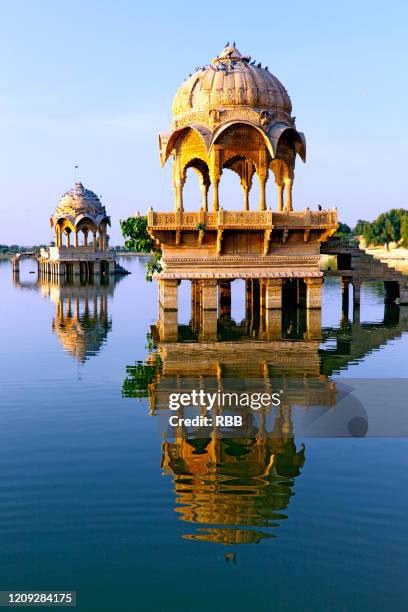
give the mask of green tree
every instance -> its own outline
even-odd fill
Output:
[[[408,248],[408,214],[406,214],[402,217],[401,222],[401,244],[404,248]]]
[[[125,239],[125,246],[126,250],[134,251],[154,256],[146,264],[147,273],[146,274],[146,280],[152,281],[154,273],[160,273],[162,270],[161,262],[162,254],[161,250],[156,246],[155,242],[148,232],[147,225],[147,217],[143,216],[135,216],[124,220],[120,220],[122,234]]]
[[[356,224],[356,225],[353,230],[353,234],[356,236],[360,236],[364,235],[364,231],[366,226],[369,222],[365,220],[359,219]]]
[[[120,222],[122,234],[125,239],[125,248],[128,250],[149,254],[153,252],[154,248],[154,241],[147,231],[147,217],[143,216],[137,216],[122,220]]]
[[[335,234],[335,237],[345,239],[349,238],[351,234],[351,230],[350,226],[344,223],[340,222],[339,222],[337,230]]]
[[[401,238],[401,221],[408,212],[403,209],[391,209],[390,211],[380,214],[374,222],[365,224],[363,233],[367,246],[371,244],[375,246],[384,245],[389,249],[389,242],[398,242]]]

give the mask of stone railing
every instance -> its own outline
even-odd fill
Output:
[[[264,229],[273,227],[273,214],[271,210],[261,211],[227,211],[222,209],[218,211],[218,226],[223,227],[232,228],[251,227]]]
[[[100,253],[107,254],[108,252],[92,246],[80,246],[76,247],[72,246],[69,247],[65,246],[60,247],[49,247],[41,252],[41,257],[53,260],[61,260],[59,259],[77,261],[83,256],[86,256],[86,259],[100,259]]]
[[[220,228],[255,228],[266,229],[276,227],[319,227],[336,226],[338,222],[337,209],[318,211],[274,212],[270,210],[262,211],[229,211],[221,209],[217,212],[160,212],[148,211],[148,224],[149,228],[166,229],[196,229],[197,225],[204,224],[208,230]]]
[[[273,212],[273,224],[275,227],[284,226],[334,226],[338,223],[337,209],[318,211],[311,211],[307,209],[303,211],[283,212]]]
[[[198,224],[204,224],[208,227],[217,227],[217,212],[206,212],[202,211],[196,212],[171,212],[167,213],[161,212],[155,212],[149,209],[148,216],[148,227],[157,227],[167,229],[179,228],[186,229],[195,229]]]

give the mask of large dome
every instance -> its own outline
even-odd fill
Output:
[[[218,57],[212,60],[211,64],[201,68],[184,82],[177,92],[173,102],[173,114],[176,121],[183,118],[186,114],[232,107],[250,107],[259,111],[276,111],[284,113],[290,116],[292,107],[288,93],[282,84],[274,75],[269,72],[268,67],[261,67],[260,63],[251,62],[251,57],[242,55],[234,45],[226,46]]]
[[[78,224],[81,219],[88,218],[98,227],[101,222],[106,219],[109,224],[110,221],[106,214],[105,208],[96,194],[90,190],[85,188],[81,182],[76,182],[74,187],[62,196],[54,214],[51,219],[51,227],[61,219],[69,219],[74,226]]]

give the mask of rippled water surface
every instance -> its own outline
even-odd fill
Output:
[[[19,281],[13,284],[10,263],[0,261],[1,330],[0,335],[0,563],[1,589],[76,589],[79,611],[178,610],[407,610],[407,561],[408,443],[404,437],[290,438],[287,413],[279,414],[271,425],[283,435],[269,437],[259,426],[242,439],[207,436],[163,438],[159,425],[161,385],[175,377],[198,376],[204,385],[220,378],[265,377],[287,384],[300,410],[307,410],[305,396],[328,402],[338,377],[370,378],[407,377],[408,316],[398,308],[385,308],[382,286],[363,286],[360,320],[342,317],[340,287],[336,279],[326,280],[321,336],[304,340],[302,314],[285,313],[281,339],[262,343],[262,326],[249,329],[243,321],[245,314],[243,286],[233,284],[232,319],[219,324],[218,342],[199,343],[190,328],[190,299],[186,283],[180,285],[180,341],[160,347],[152,327],[157,319],[157,287],[144,281],[143,259],[135,257],[120,262],[133,273],[111,285],[99,287],[62,287],[38,282],[32,261],[23,263]]]

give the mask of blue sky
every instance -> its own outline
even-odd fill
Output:
[[[168,130],[171,120],[171,104],[175,91],[195,66],[207,63],[222,50],[227,40],[235,40],[239,49],[266,65],[282,81],[290,94],[298,129],[305,132],[308,145],[308,164],[297,163],[293,206],[300,209],[308,205],[338,206],[340,219],[352,224],[359,218],[373,218],[388,207],[408,207],[406,184],[408,157],[408,5],[405,1],[307,2],[200,2],[72,1],[0,2],[0,162],[1,208],[0,243],[30,244],[52,240],[49,219],[62,193],[71,187],[74,180],[73,165],[80,164],[79,176],[85,186],[100,194],[112,218],[111,242],[121,243],[118,220],[151,205],[157,210],[172,209],[171,168],[160,168],[157,133]],[[226,208],[241,208],[242,197],[237,176],[225,171],[221,183],[221,204]],[[196,175],[188,176],[184,206],[196,209],[200,197]],[[268,181],[268,205],[276,207],[273,180]],[[257,207],[253,196],[250,206]]]

